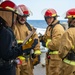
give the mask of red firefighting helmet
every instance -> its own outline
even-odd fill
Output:
[[[22,16],[23,14],[21,10],[17,8],[17,5],[13,2],[9,0],[5,1],[0,4],[0,9],[2,9],[6,11],[10,11]]]
[[[44,15],[44,17],[58,17],[57,12],[53,9],[47,9]]]
[[[9,26],[13,25],[14,21],[15,20],[17,15],[24,15],[19,12],[21,10],[17,9],[17,8],[16,4],[14,2],[10,1],[3,1],[0,5],[0,16],[9,24],[7,25],[11,25]]]
[[[75,8],[71,8],[73,9],[69,9],[66,13],[66,17],[64,18],[75,18]]]
[[[30,14],[29,10],[28,9],[25,5],[21,4],[22,5],[18,5],[18,8],[20,8],[24,15],[22,16],[29,16]]]
[[[1,3],[0,8],[1,8],[5,10],[10,10],[14,12],[15,12],[17,6],[16,5],[16,4],[11,1],[5,1]]]

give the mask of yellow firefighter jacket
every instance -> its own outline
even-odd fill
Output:
[[[73,28],[70,28],[65,32],[61,38],[61,43],[59,49],[59,54],[61,58],[63,58],[67,55],[70,50],[73,49],[75,53],[75,27],[71,27]],[[73,47],[74,48],[72,48],[72,47]]]
[[[48,48],[52,50],[56,50],[54,51],[58,50],[60,43],[60,39],[62,35],[64,32],[64,28],[59,24],[57,20],[55,20],[52,24],[52,25],[49,25],[47,28],[45,33],[43,37],[43,41],[44,39],[46,43],[47,39],[51,39],[51,40],[48,45]],[[54,28],[51,26],[54,25],[55,25]]]
[[[29,33],[30,35],[30,31],[31,32],[25,24],[23,25],[21,25],[18,23],[12,27],[13,30],[17,40],[23,40],[24,42],[24,40],[28,35]],[[38,39],[38,43],[34,49],[36,52],[36,50],[40,50],[40,43],[38,38],[38,34],[37,36],[36,32],[32,35],[34,36],[33,39]]]

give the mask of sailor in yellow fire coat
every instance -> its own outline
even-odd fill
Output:
[[[67,30],[63,35],[61,38],[61,43],[59,49],[59,55],[62,59],[62,63],[61,66],[62,64],[61,70],[62,68],[61,75],[75,75],[75,8],[71,8],[73,9],[69,9],[66,13],[66,17],[64,17],[68,19],[68,23],[69,29],[67,29]]]
[[[48,52],[46,58],[46,75],[59,75],[60,65],[61,67],[60,62],[61,64],[61,59],[58,54],[58,51],[60,43],[60,39],[64,32],[64,28],[62,27],[57,19],[57,15],[58,16],[55,10],[53,9],[48,9],[45,13],[45,15],[44,16],[46,21],[48,25],[44,35],[42,36],[40,40],[42,43],[42,45],[47,47],[48,48]]]
[[[23,43],[24,39],[29,35],[33,28],[32,26],[31,26],[26,22],[27,18],[29,15],[30,14],[29,11],[25,5],[19,5],[18,8],[19,6],[23,12],[25,14],[22,16],[17,16],[16,21],[13,27],[12,28],[17,40],[18,40],[18,43]],[[23,60],[24,58],[24,60],[20,66],[19,65],[19,69],[17,68],[16,72],[17,70],[16,74],[17,72],[17,75],[33,75],[33,65],[32,65],[34,61],[34,58],[32,63],[31,52],[30,50],[29,52],[27,52],[26,56],[25,54],[26,58],[22,57],[24,56],[19,56],[18,58]],[[30,44],[30,42],[34,41],[34,44],[31,44],[30,47],[30,48],[28,46],[27,50],[29,50],[31,48],[35,51],[34,52],[35,58],[39,57],[39,56],[41,53],[40,48],[40,44],[38,36],[36,32],[32,35],[32,37],[28,40],[29,41],[25,44],[28,45]],[[40,62],[38,60],[37,63],[34,63],[34,65],[38,63]],[[24,7],[24,10],[22,10],[23,9]]]

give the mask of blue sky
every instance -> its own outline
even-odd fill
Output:
[[[27,19],[31,19],[29,20],[33,19],[37,20],[35,19],[41,20],[39,19],[44,19],[43,15],[41,13],[42,10],[46,8],[53,8],[57,11],[58,15],[59,15],[61,16],[57,19],[64,19],[64,15],[62,18],[62,16],[68,9],[73,8],[75,7],[75,0],[11,0],[14,2],[18,5],[20,4],[24,4],[33,12],[33,16],[31,16]]]

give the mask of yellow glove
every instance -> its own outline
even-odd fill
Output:
[[[41,53],[41,51],[39,50],[37,50],[33,53],[36,55],[40,55]]]
[[[51,43],[51,39],[47,39],[46,46],[48,49],[48,45],[50,41]]]

